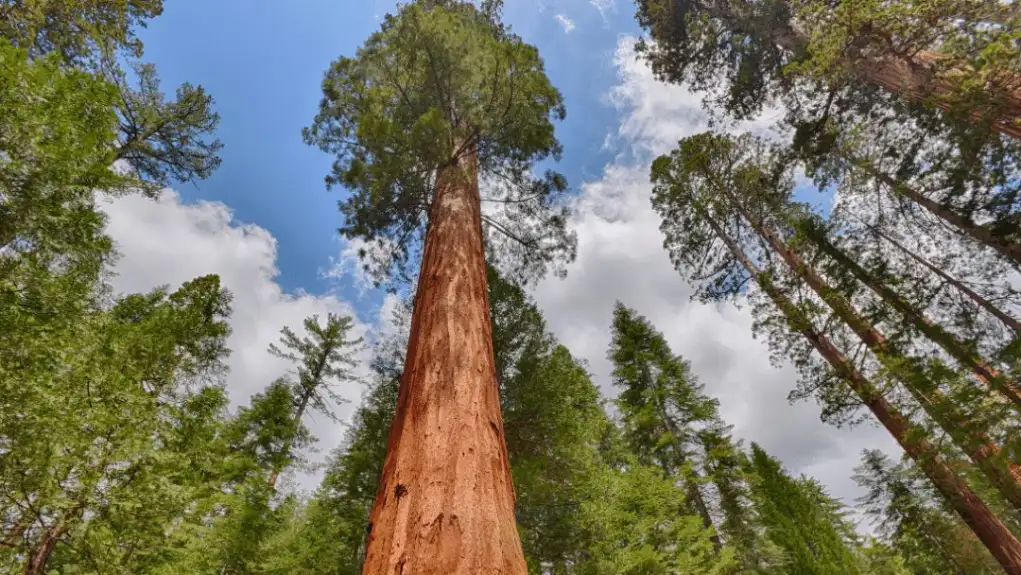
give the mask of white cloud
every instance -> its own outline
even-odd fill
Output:
[[[850,505],[859,493],[850,477],[863,448],[896,448],[883,430],[867,425],[848,432],[819,422],[819,407],[813,403],[788,404],[786,397],[797,377],[791,365],[778,370],[770,365],[766,343],[753,339],[751,310],[730,305],[712,306],[690,302],[691,290],[673,268],[663,247],[659,216],[651,209],[648,168],[652,158],[673,148],[679,139],[707,129],[708,119],[697,96],[680,87],[657,82],[646,65],[634,59],[633,38],[620,40],[615,61],[620,81],[608,94],[607,103],[619,111],[622,124],[612,140],[621,146],[617,160],[607,165],[599,179],[583,184],[571,224],[578,234],[578,255],[565,280],[547,279],[533,291],[555,335],[577,355],[586,360],[595,380],[606,394],[613,395],[606,351],[610,341],[609,324],[616,299],[650,319],[664,333],[674,351],[687,358],[709,393],[720,400],[722,413],[740,438],[760,443],[796,473],[811,474],[826,483],[834,494]],[[762,120],[754,124],[734,127],[735,131],[752,130],[763,134],[772,120]]]
[[[233,352],[228,361],[230,369],[226,384],[233,404],[246,404],[250,397],[290,369],[289,363],[266,353],[268,344],[277,341],[281,327],[288,326],[300,334],[304,318],[313,314],[323,317],[330,312],[356,317],[356,331],[366,335],[370,326],[358,320],[353,305],[330,294],[286,293],[277,282],[277,241],[265,228],[238,223],[229,208],[221,203],[205,202],[185,205],[174,191],[166,190],[158,201],[132,196],[103,201],[103,209],[109,215],[108,229],[121,255],[114,268],[117,275],[112,281],[114,289],[124,293],[145,292],[161,285],[175,286],[201,275],[216,273],[233,295],[232,333],[228,342]],[[305,420],[319,440],[318,449],[323,455],[341,442],[345,429],[322,416],[310,416]],[[352,402],[338,406],[335,413],[344,420],[348,419],[362,393],[361,385],[350,384],[338,392]],[[315,485],[315,477],[302,475],[298,481],[304,488]]]
[[[600,14],[605,21],[608,17],[609,13],[616,11],[616,4],[615,0],[589,0],[589,2]]]
[[[563,28],[565,34],[569,34],[576,27],[573,21],[569,17],[564,14],[560,13],[553,16]]]

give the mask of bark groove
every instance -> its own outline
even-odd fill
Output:
[[[363,574],[465,575],[486,574],[525,575],[526,566],[514,516],[514,496],[502,421],[493,353],[481,225],[480,201],[474,157],[469,154],[438,170],[413,314],[408,351],[378,493],[371,514]]]

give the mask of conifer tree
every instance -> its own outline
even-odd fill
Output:
[[[383,249],[377,272],[401,268],[411,250],[423,249],[404,376],[366,549],[365,572],[403,569],[420,573],[524,572],[525,566],[513,513],[513,493],[501,418],[486,293],[483,224],[521,246],[516,271],[534,274],[574,248],[562,212],[552,203],[566,183],[555,173],[539,180],[530,175],[534,162],[560,153],[550,120],[564,116],[560,94],[550,85],[536,51],[498,22],[499,3],[423,1],[401,6],[396,16],[388,16],[354,58],[341,58],[332,65],[323,82],[324,98],[316,121],[305,131],[306,141],[338,156],[328,183],[343,184],[353,192],[340,206],[346,218],[342,233]],[[479,180],[493,183],[494,199],[507,201],[500,217],[482,214]],[[401,528],[403,516],[414,529]]]
[[[739,243],[757,237],[767,249],[758,253],[769,262],[776,253],[799,282],[804,282],[851,327],[863,342],[884,345],[886,340],[864,323],[837,290],[832,289],[795,249],[786,244],[772,227],[785,224],[785,215],[768,209],[785,201],[790,188],[780,185],[784,177],[783,170],[763,170],[720,151],[730,149],[725,138],[706,136],[688,140],[683,151],[657,160],[653,167],[654,205],[664,218],[663,229],[667,236],[666,245],[679,270],[701,280],[699,292],[708,298],[725,298],[740,294],[746,280],[752,277],[780,311],[791,330],[804,335],[808,344],[828,361],[835,374],[853,390],[912,457],[917,459],[936,486],[1009,571],[1021,569],[1021,547],[1017,539],[961,479],[940,460],[931,443],[915,435],[912,424],[882,397],[881,393],[813,323],[812,313],[794,302],[777,287],[772,271],[764,274]],[[973,452],[989,464],[992,477],[999,469],[1009,481],[1009,475],[985,451]],[[890,361],[888,369],[895,373],[906,364]],[[872,347],[881,360],[889,350]],[[756,198],[756,204],[741,204],[742,199]],[[918,377],[914,370],[907,370],[905,376]],[[975,437],[965,431],[967,442]],[[800,365],[810,365],[806,359],[800,359]]]
[[[804,481],[793,478],[784,470],[778,461],[768,455],[761,447],[753,443],[749,465],[754,474],[753,491],[766,536],[785,553],[786,563],[783,570],[790,573],[837,574],[862,574],[861,564],[843,535],[846,528],[832,513],[832,508],[840,505],[820,493]]]
[[[352,339],[349,334],[353,326],[352,317],[329,314],[323,326],[316,315],[305,319],[304,326],[307,336],[299,338],[290,328],[284,327],[281,332],[280,346],[271,343],[270,352],[274,355],[297,364],[297,382],[288,384],[293,403],[289,417],[290,433],[286,434],[278,453],[279,460],[272,466],[268,485],[273,489],[281,471],[292,458],[293,442],[290,438],[303,426],[302,419],[310,409],[335,421],[332,405],[346,401],[333,388],[356,380],[352,370],[358,365],[354,357],[361,349],[362,337]]]
[[[92,560],[111,565],[122,565],[125,573],[153,558],[150,548],[175,523],[196,521],[189,513],[194,501],[207,494],[201,476],[218,474],[224,449],[214,448],[216,420],[227,401],[219,385],[192,388],[188,385],[199,378],[215,378],[225,357],[229,298],[214,275],[189,282],[173,293],[163,290],[125,297],[107,311],[93,311],[58,329],[43,330],[16,338],[0,351],[1,400],[0,435],[5,446],[0,467],[0,487],[5,505],[0,536],[4,565],[29,575],[49,572],[48,564],[59,549],[61,564],[74,555],[79,563]]]
[[[1021,77],[1018,73],[1018,48],[1014,41],[1021,18],[1015,6],[965,0],[934,3],[912,0],[862,4],[854,1],[780,0],[757,2],[746,0],[639,0],[637,18],[653,39],[643,49],[658,77],[715,93],[717,105],[738,116],[750,116],[779,95],[796,106],[796,98],[790,97],[808,81],[823,89],[863,90],[862,84],[886,90],[905,100],[932,106],[970,122],[981,122],[989,130],[1021,138]]]
[[[893,464],[888,457],[878,451],[870,450],[863,454],[862,463],[856,470],[855,480],[868,491],[860,501],[861,508],[871,519],[878,529],[880,536],[896,549],[912,572],[925,574],[960,573],[1000,573],[997,564],[971,532],[952,515],[946,513],[942,505],[919,480],[916,471],[910,466]]]
[[[694,460],[699,432],[715,415],[716,403],[702,393],[702,387],[693,376],[687,363],[672,353],[662,335],[654,330],[647,320],[618,302],[614,310],[613,333],[610,355],[614,365],[614,384],[622,389],[616,403],[624,420],[624,435],[643,464],[659,466],[665,475],[683,482],[689,503],[709,530],[714,527],[702,484],[703,479]],[[719,537],[714,535],[714,544],[719,551],[721,545]]]

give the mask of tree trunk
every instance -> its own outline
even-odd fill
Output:
[[[80,503],[63,514],[57,522],[44,530],[37,546],[29,551],[23,575],[43,575],[50,556],[60,539],[66,532],[70,525],[71,521],[80,517],[85,507],[84,503]]]
[[[846,157],[848,161],[890,188],[893,193],[908,199],[914,202],[927,211],[955,228],[962,234],[983,245],[995,250],[1006,258],[1016,267],[1021,266],[1021,244],[998,235],[988,228],[972,221],[971,219],[942,206],[906,184],[898,181],[874,167],[869,161],[860,158]]]
[[[302,386],[302,398],[294,417],[294,432],[296,432],[312,395],[313,390]],[[269,478],[268,485],[271,491],[275,490],[275,486],[282,471],[281,467],[277,465],[272,470]],[[291,438],[289,436],[281,450],[284,455],[289,455],[293,441],[293,434]]]
[[[850,272],[885,302],[898,312],[920,332],[943,349],[969,370],[988,387],[1002,395],[1016,406],[1021,407],[1021,390],[1015,382],[1006,378],[952,334],[934,322],[904,298],[886,285],[883,281],[867,271],[833,243],[822,230],[810,222],[803,222],[807,237],[824,253]]]
[[[848,55],[844,62],[858,78],[912,101],[935,106],[945,111],[952,110],[954,100],[960,99],[954,95],[954,83],[949,79],[956,75],[968,74],[970,70],[955,68],[938,72],[935,65],[944,57],[938,53],[929,51],[920,51],[909,57],[866,55],[859,57]],[[977,111],[972,114],[980,122],[988,112],[995,114],[989,127],[994,131],[1015,138],[1021,138],[1021,88],[1016,80],[996,89],[996,107],[985,112]],[[773,26],[769,28],[771,39],[779,46],[795,54],[802,53],[809,44],[809,38],[793,26],[788,25],[783,27]],[[716,9],[714,14],[733,20],[733,15],[726,10]]]
[[[911,395],[918,401],[926,412],[980,468],[997,488],[1016,508],[1021,509],[1021,470],[1014,463],[1007,469],[995,459],[1001,450],[981,431],[971,430],[967,416],[934,385],[927,385],[923,388],[915,378],[921,377],[918,370],[911,368],[913,372],[910,377],[898,375]],[[798,254],[784,243],[769,229],[740,206],[735,207],[755,230],[799,277],[805,280],[814,293],[824,301],[859,337],[882,364],[896,374],[902,374],[905,368],[903,362],[912,359],[892,350],[886,337],[857,312],[849,301],[827,284],[821,276],[804,262]]]
[[[368,575],[466,575],[483,574],[524,575],[527,570],[515,521],[514,496],[501,415],[493,353],[481,224],[480,201],[474,155],[467,154],[438,170],[414,308],[408,350],[398,398],[397,411],[389,434],[387,454],[370,520],[363,574]]]
[[[1010,315],[960,281],[919,255],[910,250],[875,226],[865,224],[874,234],[892,244],[910,258],[924,267],[929,271],[936,275],[962,293],[981,308],[995,317],[1006,326],[1011,329],[1017,334],[1021,336],[1021,322]]]
[[[819,353],[847,383],[905,451],[920,467],[958,514],[989,550],[1009,575],[1021,575],[1021,543],[959,476],[954,473],[942,460],[934,446],[924,438],[924,432],[919,430],[879,393],[876,388],[827,337],[817,331],[801,317],[795,305],[774,286],[751,261],[734,241],[706,214],[706,218],[716,234],[728,247],[793,326],[805,326],[798,329]]]
[[[683,480],[686,485],[686,498],[688,503],[694,506],[695,510],[702,520],[703,526],[711,531],[710,539],[717,554],[722,550],[722,542],[712,520],[708,506],[698,486],[698,475],[694,468],[691,469],[691,477],[684,477]],[[673,438],[672,445],[675,451],[679,466],[683,466],[687,458],[680,442],[681,433],[674,422],[668,415],[660,392],[657,391],[657,403],[664,425]],[[668,477],[671,475],[671,470],[665,466],[664,470]]]

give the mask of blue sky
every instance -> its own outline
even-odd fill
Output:
[[[379,16],[394,7],[389,1],[307,0],[274,3],[266,0],[174,0],[143,34],[147,59],[156,64],[167,92],[184,81],[202,85],[214,98],[222,119],[217,135],[225,143],[222,166],[213,177],[196,185],[175,186],[185,201],[212,200],[228,204],[241,222],[258,224],[278,239],[280,282],[285,289],[318,292],[337,287],[319,273],[340,250],[336,204],[344,190],[326,191],[323,182],[332,158],[302,142],[299,130],[310,122],[319,104],[321,76],[333,59],[350,54],[379,26]],[[617,123],[616,111],[605,103],[604,95],[617,77],[611,59],[620,34],[637,34],[630,7],[600,10],[587,0],[537,2],[509,0],[504,17],[520,35],[540,48],[553,82],[564,93],[569,115],[557,130],[566,152],[559,168],[575,186],[598,175],[611,154],[603,148],[604,137]],[[350,281],[341,281],[340,290],[352,296]],[[565,33],[565,21],[555,15],[569,19],[574,28]]]
[[[143,34],[147,60],[156,64],[168,92],[184,81],[203,85],[214,97],[222,120],[217,135],[224,143],[222,167],[207,181],[175,187],[158,202],[131,196],[107,203],[108,228],[121,253],[114,285],[119,292],[146,291],[157,285],[174,285],[202,274],[217,273],[235,296],[227,387],[235,404],[242,404],[289,367],[264,351],[285,324],[298,330],[305,316],[330,313],[356,315],[363,329],[385,329],[386,300],[378,292],[361,293],[351,273],[332,281],[321,276],[344,247],[336,231],[341,221],[335,205],[343,191],[326,192],[323,180],[333,159],[302,142],[300,132],[317,112],[322,74],[334,58],[351,54],[378,25],[378,17],[394,7],[393,0],[216,0],[173,0]],[[750,306],[706,305],[690,301],[691,289],[678,275],[663,248],[659,216],[651,210],[648,165],[652,158],[673,148],[678,139],[707,129],[701,97],[679,87],[660,83],[634,55],[632,37],[638,35],[632,0],[506,0],[505,18],[525,40],[539,46],[552,81],[564,93],[569,115],[557,130],[565,151],[560,167],[577,195],[570,226],[579,234],[578,255],[564,280],[546,279],[531,290],[554,335],[588,366],[594,382],[607,394],[614,393],[606,354],[612,309],[618,299],[654,321],[675,352],[687,358],[739,438],[760,443],[794,471],[815,475],[848,503],[860,493],[849,477],[863,447],[896,449],[885,434],[873,427],[839,430],[819,422],[819,408],[811,401],[789,406],[786,397],[798,376],[791,365],[773,365],[765,343],[753,337]],[[345,427],[324,419],[310,422],[323,454],[342,443]],[[362,389],[338,390],[352,401],[337,409],[342,421],[351,415]],[[738,129],[767,133],[779,115],[767,115]],[[805,187],[800,196],[823,207],[828,199]]]

